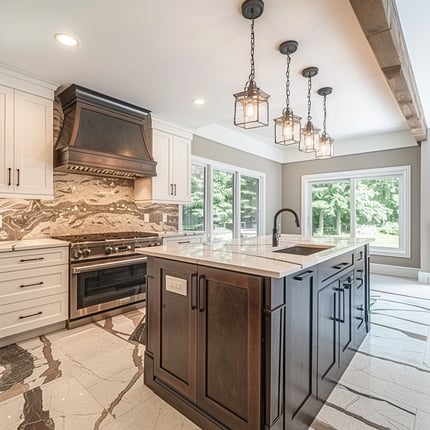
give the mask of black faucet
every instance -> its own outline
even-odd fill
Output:
[[[289,208],[284,208],[277,211],[274,216],[274,225],[272,235],[272,246],[276,248],[279,244],[279,240],[280,234],[278,231],[277,226],[277,217],[283,212],[290,212],[294,215],[295,219],[296,226],[299,228],[300,227],[300,223],[299,218],[296,212],[293,210]]]

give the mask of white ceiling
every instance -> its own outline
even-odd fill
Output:
[[[316,66],[321,70],[313,82],[313,119],[318,126],[322,124],[322,98],[315,93],[322,86],[333,86],[333,94],[328,97],[328,132],[338,140],[408,129],[407,125],[380,70],[347,0],[266,0],[264,13],[256,22],[256,83],[270,95],[270,127],[243,131],[232,125],[234,100],[232,94],[242,90],[249,73],[249,40],[250,22],[240,14],[241,0],[185,0],[181,2],[144,0],[76,0],[72,1],[32,0],[0,1],[0,62],[24,71],[64,85],[75,83],[147,108],[164,118],[217,140],[228,139],[224,143],[233,144],[236,139],[248,144],[250,152],[257,152],[263,143],[269,158],[282,158],[280,149],[273,144],[273,118],[280,116],[285,100],[285,57],[278,52],[278,46],[283,40],[294,39],[299,42],[298,51],[292,56],[291,85],[291,100],[295,114],[306,116],[306,79],[300,75],[303,67]],[[410,0],[398,0],[406,30],[411,58],[418,67],[415,71],[425,111],[430,118],[430,92],[423,54],[416,49],[422,47],[423,31],[429,32],[425,18],[430,16],[428,0],[413,0],[419,7],[410,8]],[[66,31],[78,36],[82,44],[77,48],[64,48],[54,41],[53,34]],[[204,97],[208,102],[203,106],[195,106],[191,100],[197,97]],[[423,26],[414,24],[420,20]],[[427,9],[424,13],[419,8]]]

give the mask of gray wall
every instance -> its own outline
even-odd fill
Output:
[[[282,181],[283,185],[283,206],[292,208],[300,214],[301,208],[301,179],[302,175],[331,172],[405,165],[411,165],[411,186],[412,190],[411,201],[411,259],[376,256],[371,257],[373,263],[420,268],[420,180],[421,167],[420,146],[405,148],[345,156],[324,160],[316,160],[293,163],[283,165]],[[297,232],[291,216],[286,215],[283,220],[284,232],[293,233]]]
[[[427,141],[421,144],[421,166],[422,170],[421,181],[421,236],[423,239],[421,242],[421,271],[428,273],[430,273],[430,196],[429,198],[430,190],[430,142]],[[430,279],[428,278],[425,282],[430,283]]]
[[[282,168],[281,164],[273,161],[244,152],[198,136],[194,136],[192,143],[192,155],[207,158],[212,160],[237,166],[265,173],[266,175],[266,234],[270,234],[273,226],[273,214],[281,207],[282,195],[281,191],[282,179]]]

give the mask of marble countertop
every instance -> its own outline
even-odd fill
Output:
[[[55,247],[64,246],[68,246],[69,244],[68,242],[55,239],[28,239],[30,240],[6,241],[0,241],[0,252],[20,251],[34,249],[38,249]]]
[[[287,276],[357,248],[371,241],[368,239],[318,238],[312,238],[296,235],[281,235],[278,247],[272,248],[272,236],[263,236],[256,238],[247,238],[229,241],[193,244],[169,244],[157,247],[144,248],[136,252],[147,255],[224,269],[277,278]],[[273,252],[293,245],[326,246],[330,247],[314,254],[306,256]]]

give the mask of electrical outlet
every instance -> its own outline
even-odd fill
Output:
[[[149,214],[145,213],[143,216],[143,221],[146,223],[150,222],[149,221]]]
[[[163,214],[162,217],[162,222],[165,223],[167,222],[167,214]]]

